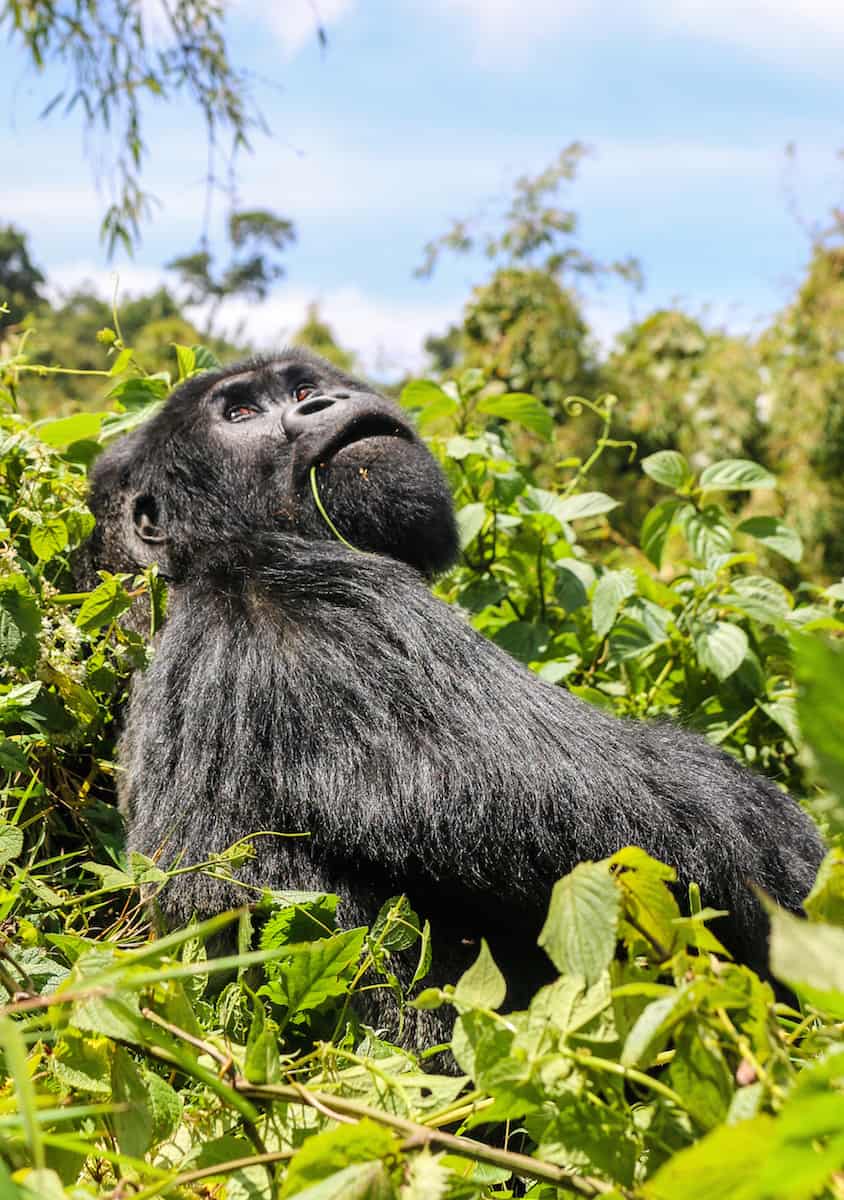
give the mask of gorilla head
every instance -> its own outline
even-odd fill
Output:
[[[98,566],[131,571],[157,562],[165,576],[178,581],[189,566],[197,544],[212,544],[217,531],[241,528],[246,535],[260,529],[292,532],[308,538],[334,538],[312,495],[315,486],[336,530],[357,548],[401,559],[428,577],[448,566],[456,555],[457,543],[451,496],[442,472],[398,406],[304,349],[292,349],[277,356],[240,363],[218,372],[198,375],[181,386],[154,417],[103,455],[92,473],[90,504],[99,522],[89,553]]]

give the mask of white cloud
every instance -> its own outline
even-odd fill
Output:
[[[577,28],[585,15],[593,10],[595,0],[433,0],[433,4],[450,24],[461,25],[468,34],[475,57],[482,61],[492,60],[519,68],[523,67],[531,51],[567,29]],[[421,0],[425,7],[430,7],[432,0]]]
[[[441,332],[460,315],[462,301],[430,303],[388,299],[350,285],[317,292],[300,287],[282,287],[262,303],[233,299],[222,304],[216,326],[237,340],[238,336],[263,351],[283,346],[306,319],[309,304],[317,301],[322,319],[331,326],[340,344],[356,352],[363,373],[390,380],[406,371],[420,371],[426,361],[422,343],[428,334]],[[110,301],[117,283],[118,312],[121,300],[151,291],[164,284],[174,291],[174,280],[159,269],[131,266],[112,271],[86,261],[71,261],[50,269],[51,298],[57,299],[83,283],[101,297]]]
[[[755,58],[761,55],[797,62],[831,59],[844,45],[844,8],[839,0],[671,0],[629,0],[624,7],[597,0],[408,0],[420,8],[434,6],[452,26],[463,31],[478,59],[494,61],[495,65],[522,68],[532,52],[565,32],[577,41],[600,39],[613,31],[630,31],[634,38],[649,34],[702,38],[750,51]]]
[[[711,39],[716,42],[738,45],[756,55],[771,52],[791,58],[813,57],[819,53],[825,56],[844,45],[844,9],[839,0],[699,0],[675,0],[669,5],[662,0],[638,0],[642,16],[655,30]]]
[[[122,299],[148,293],[168,283],[165,273],[159,268],[128,265],[113,269],[105,268],[87,261],[77,260],[59,264],[49,270],[49,297],[53,302],[60,301],[62,296],[81,286],[89,286],[98,295],[110,301],[117,287],[118,306]]]
[[[245,337],[262,349],[270,349],[283,345],[304,321],[309,303],[317,301],[322,319],[331,326],[340,344],[355,351],[363,372],[382,379],[394,378],[406,371],[419,371],[426,361],[422,343],[427,335],[441,331],[460,314],[461,302],[435,304],[389,299],[368,293],[357,287],[345,286],[325,290],[319,294],[299,288],[282,288],[265,302],[256,304],[240,300],[230,300],[221,308],[220,323],[229,329],[242,328]]]
[[[232,0],[232,6],[238,8],[248,18],[269,27],[279,42],[286,57],[291,58],[308,45],[316,42],[319,28],[327,29],[336,24],[356,7],[357,0],[286,0],[282,3],[268,3],[264,0]]]

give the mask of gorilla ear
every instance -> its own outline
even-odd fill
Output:
[[[167,540],[165,532],[159,524],[159,517],[157,501],[151,496],[147,494],[136,497],[133,507],[133,522],[135,534],[145,543],[159,545]]]

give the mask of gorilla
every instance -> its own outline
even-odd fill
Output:
[[[698,736],[673,725],[614,718],[542,680],[474,630],[459,611],[432,597],[426,581],[455,560],[457,545],[452,498],[441,470],[400,409],[370,388],[301,348],[191,377],[148,422],[107,449],[93,469],[90,500],[97,522],[89,553],[97,566],[134,571],[156,562],[169,584],[169,609],[148,670],[134,678],[120,748],[120,802],[128,823],[129,846],[168,864],[201,862],[255,831],[305,835],[260,837],[238,877],[252,890],[202,872],[176,875],[158,899],[170,927],[241,904],[262,888],[338,893],[344,926],[370,924],[386,899],[402,892],[433,930],[433,984],[453,982],[474,959],[483,936],[507,979],[509,1006],[521,1008],[552,971],[537,943],[553,883],[582,860],[600,859],[631,843],[677,868],[680,890],[697,881],[705,904],[729,912],[713,928],[736,958],[766,972],[766,920],[748,880],[796,912],[813,881],[824,850],[812,823],[792,799]],[[442,1010],[413,1013],[402,1037],[410,1046],[449,1040],[451,1016]],[[395,1036],[397,1008],[388,988],[364,992],[364,1019]],[[399,979],[409,983],[416,962],[395,967]],[[318,509],[312,478],[332,527]]]

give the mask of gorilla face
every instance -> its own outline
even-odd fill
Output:
[[[100,566],[131,571],[157,562],[165,575],[177,580],[188,570],[197,547],[228,531],[286,530],[308,538],[326,539],[334,536],[315,503],[313,483],[336,530],[357,549],[392,556],[429,576],[451,564],[458,548],[450,493],[442,471],[395,404],[306,350],[294,349],[272,358],[255,360],[192,378],[175,391],[158,414],[103,454],[92,471],[90,503],[99,524],[89,556]]]

